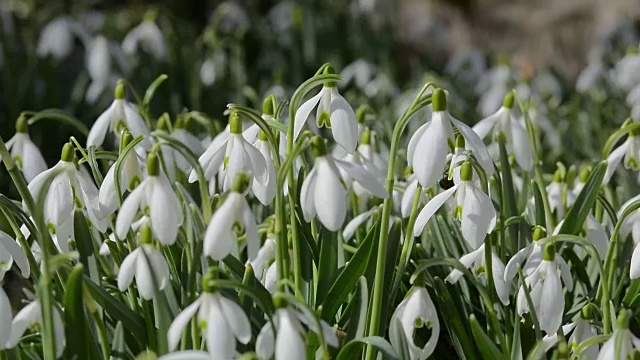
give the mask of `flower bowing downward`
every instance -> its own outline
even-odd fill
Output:
[[[6,143],[7,148],[18,167],[23,174],[27,183],[31,182],[35,177],[46,170],[47,170],[47,165],[40,151],[30,138],[28,131],[28,124],[25,116],[21,115],[16,123],[16,134],[10,139]]]

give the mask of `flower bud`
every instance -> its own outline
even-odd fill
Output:
[[[587,166],[583,167],[579,174],[578,178],[581,183],[586,183],[591,173],[591,169],[592,170],[590,166]]]
[[[440,88],[436,88],[432,93],[432,103],[433,111],[446,111],[447,109],[447,101],[445,91]]]
[[[120,141],[119,153],[122,153],[126,147],[130,144],[133,139],[133,137],[129,132],[125,130],[122,135]]]
[[[167,132],[169,129],[170,122],[171,122],[169,114],[165,112],[159,118],[156,125],[156,129],[159,130]]]
[[[458,135],[456,138],[455,144],[455,148],[464,149],[465,147],[465,140],[463,136],[462,135]]]
[[[273,95],[269,95],[263,102],[262,110],[262,114],[264,115],[273,116],[275,113],[275,108],[274,110],[275,102],[275,98]]]
[[[202,283],[203,291],[207,293],[211,293],[215,292],[215,288],[212,283],[212,281],[216,280],[218,277],[218,269],[216,266],[212,266],[208,268],[206,273],[204,274]]]
[[[145,223],[140,231],[140,243],[145,244],[151,244],[153,239],[153,237],[151,229],[148,223]]]
[[[267,141],[268,139],[265,132],[262,130],[260,130],[258,136],[259,140],[263,141]]]
[[[72,143],[68,142],[63,146],[61,154],[61,161],[68,162],[73,162],[74,157],[75,153],[75,150]]]
[[[619,330],[624,329],[628,329],[631,316],[632,315],[629,310],[622,308],[624,309],[621,309],[617,318],[617,329]]]

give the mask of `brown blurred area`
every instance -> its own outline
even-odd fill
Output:
[[[459,49],[469,47],[478,48],[491,55],[507,55],[525,72],[536,68],[550,66],[572,81],[586,62],[589,50],[621,23],[632,23],[637,29],[640,24],[640,0],[421,0],[398,0],[397,21],[402,42],[438,63]]]

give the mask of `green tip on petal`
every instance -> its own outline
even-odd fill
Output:
[[[154,148],[148,155],[146,160],[147,166],[147,174],[150,176],[158,176],[160,168],[158,156]]]
[[[462,181],[471,181],[472,179],[473,171],[473,167],[470,161],[469,160],[465,160],[461,166],[460,177]]]
[[[124,80],[120,79],[118,82],[115,89],[114,94],[115,99],[125,99],[126,95],[126,89],[125,85]]]
[[[316,157],[325,156],[327,153],[326,145],[325,144],[324,139],[318,136],[314,136],[311,140],[311,146],[312,152],[315,158]]]
[[[238,113],[234,111],[230,115],[229,119],[230,131],[231,134],[241,134],[242,132],[242,122],[240,118]]]
[[[543,260],[548,261],[553,261],[555,260],[556,252],[556,246],[554,242],[550,242],[546,244],[545,245],[543,251]]]
[[[170,118],[169,114],[165,112],[159,118],[156,125],[157,130],[167,131],[169,130]]]
[[[537,241],[545,237],[546,237],[546,231],[542,226],[536,225],[538,226],[535,226],[532,237],[534,241]]]
[[[129,132],[125,130],[122,135],[121,137],[120,144],[119,153],[122,153],[125,148],[133,141],[133,137]]]
[[[75,151],[73,144],[70,142],[64,145],[62,149],[61,156],[61,160],[65,162],[73,162]]]
[[[434,111],[446,111],[447,109],[447,101],[445,91],[440,88],[436,88],[432,93],[432,106]]]
[[[360,143],[366,145],[370,145],[371,143],[371,130],[367,127],[365,127],[361,135],[360,139]]]
[[[28,133],[28,121],[26,115],[22,114],[21,114],[16,122],[16,126],[15,126],[17,134],[18,133]]]
[[[465,147],[465,140],[463,136],[461,135],[457,135],[456,138],[455,144],[455,148],[464,149]]]
[[[560,169],[560,168],[556,170],[554,174],[554,180],[552,181],[559,183],[563,182],[564,178],[564,173],[563,169]]]
[[[629,323],[632,316],[632,314],[629,310],[622,308],[624,309],[621,309],[617,318],[617,328],[618,330],[623,329],[628,329],[629,327]]]
[[[207,271],[203,277],[202,288],[203,286],[203,291],[207,293],[211,293],[215,292],[215,288],[213,284],[213,281],[217,279],[219,270],[217,266],[212,266],[207,269]]]
[[[503,103],[503,107],[507,108],[508,109],[512,109],[514,104],[515,92],[513,90],[506,94],[506,95],[504,98]]]
[[[251,181],[251,177],[247,174],[243,172],[240,172],[235,178],[231,188],[231,191],[235,192],[242,193],[247,189]]]
[[[153,237],[151,229],[148,223],[149,222],[145,223],[140,232],[140,243],[145,244],[151,244],[153,239]]]
[[[263,102],[262,110],[262,114],[267,115],[271,115],[272,117],[275,113],[275,98],[273,95],[269,95]]]

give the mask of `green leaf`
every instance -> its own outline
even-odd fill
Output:
[[[396,220],[392,225],[389,232],[386,253],[387,254],[384,278],[384,290],[382,298],[381,314],[380,319],[380,334],[385,333],[385,328],[388,322],[387,320],[390,302],[391,302],[390,295],[390,290],[391,288],[393,275],[401,247],[400,243],[402,232],[402,224],[400,220]]]
[[[370,345],[376,348],[383,355],[383,359],[388,360],[399,360],[401,359],[393,348],[384,338],[377,336],[372,336],[353,340],[348,343],[342,348],[337,357],[337,360],[349,360],[356,359],[363,345]]]
[[[84,266],[84,270],[85,274],[90,276],[89,271],[89,259],[94,256],[94,249],[93,242],[90,231],[85,218],[82,212],[77,210],[74,215],[74,230],[76,247],[80,256],[80,261]]]
[[[505,139],[503,136],[499,136],[499,144],[501,173],[501,183],[502,187],[501,192],[501,215],[505,218],[513,217],[518,215],[518,211],[516,203],[516,199],[512,177],[511,168],[509,164],[508,154],[506,150]],[[511,238],[512,244],[512,248],[509,250],[516,251],[520,248],[518,241],[518,228],[510,225],[508,228],[508,233]]]
[[[352,300],[354,304],[350,313],[346,339],[349,340],[364,337],[367,323],[367,317],[369,293],[366,279],[361,275],[358,280],[358,286]]]
[[[68,359],[86,359],[91,358],[89,351],[89,342],[87,336],[90,334],[84,312],[83,289],[82,278],[83,280],[83,265],[77,265],[71,273],[66,283],[63,301],[64,306],[65,337],[73,340],[67,342],[66,351]]]
[[[630,307],[632,303],[633,304],[635,299],[637,298],[640,291],[640,279],[636,279],[632,280],[628,288],[622,301],[625,306],[626,307]]]
[[[143,100],[142,105],[144,110],[147,111],[149,107],[149,105],[159,87],[168,77],[166,74],[162,74],[152,82],[146,91]]]
[[[319,275],[316,293],[316,304],[321,304],[327,295],[333,281],[334,281],[338,268],[338,241],[339,241],[337,232],[330,232],[324,229],[320,233],[319,239],[320,243],[320,260],[318,270]]]
[[[87,289],[94,300],[112,317],[117,321],[121,321],[125,329],[131,333],[137,339],[147,339],[145,320],[138,314],[112,296],[108,292],[85,275],[83,278]]]
[[[476,317],[472,314],[469,318],[472,332],[477,345],[483,358],[488,359],[507,359],[508,357],[501,353],[497,346],[495,345],[495,341],[490,338],[484,331],[478,321]]]
[[[322,305],[322,318],[326,321],[330,322],[337,312],[340,306],[347,298],[351,292],[359,278],[364,274],[368,260],[371,256],[373,245],[377,236],[378,222],[375,222],[369,232],[356,252],[352,257],[331,286],[325,299]]]
[[[126,359],[125,346],[124,331],[122,322],[118,321],[114,331],[112,343],[111,348],[111,353],[110,360],[117,360],[122,359],[122,360]]]
[[[538,184],[534,181],[532,181],[532,188],[534,197],[535,213],[535,224],[546,228],[545,210],[544,206],[544,202],[540,188]]]
[[[455,302],[443,281],[439,278],[434,278],[433,284],[438,298],[438,304],[440,309],[439,314],[446,314],[446,317],[441,316],[440,320],[445,324],[453,342],[454,347],[460,358],[464,358],[472,360],[477,358],[476,348],[469,334],[469,323],[467,319],[461,316]],[[458,292],[456,297],[461,297]],[[454,287],[453,291],[457,291]]]
[[[588,214],[591,212],[596,200],[605,175],[607,165],[606,160],[598,164],[593,170],[584,186],[573,205],[568,211],[564,221],[560,229],[559,234],[565,234],[576,235],[580,232]]]

